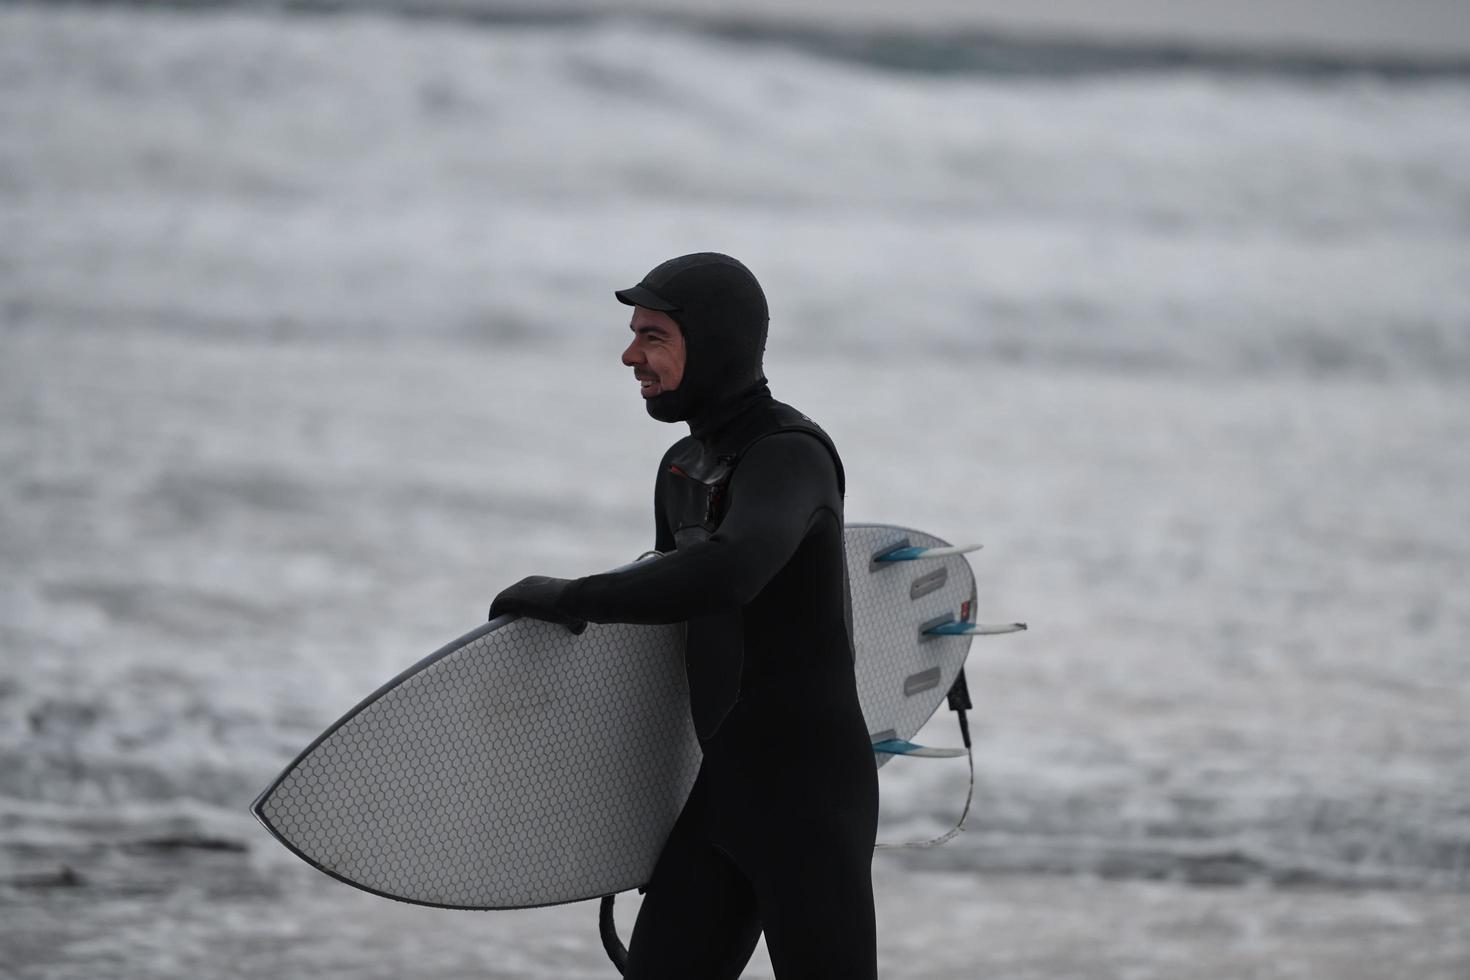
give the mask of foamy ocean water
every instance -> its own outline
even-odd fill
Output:
[[[0,975],[20,977],[609,977],[590,904],[516,913],[452,913],[393,904],[327,880],[272,842],[245,812],[252,797],[315,734],[394,672],[479,622],[497,589],[527,573],[577,575],[621,563],[650,545],[652,466],[677,431],[647,420],[620,354],[627,316],[609,295],[670,254],[713,247],[746,259],[772,298],[772,389],[826,425],[848,463],[848,518],[903,523],[988,546],[974,557],[984,620],[1029,620],[1030,633],[976,641],[969,664],[978,779],[968,831],[943,849],[876,859],[884,977],[1445,979],[1470,976],[1470,204],[1470,69],[1199,58],[913,42],[593,18],[489,19],[7,6],[0,9]],[[882,770],[883,839],[941,832],[963,804],[964,764],[900,760]],[[921,740],[954,745],[954,720],[939,715]],[[625,936],[637,898],[619,902]]]

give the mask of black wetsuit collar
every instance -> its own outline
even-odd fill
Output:
[[[752,408],[773,401],[766,381],[764,376],[757,382],[688,421],[691,435],[706,442],[719,433],[726,425]]]

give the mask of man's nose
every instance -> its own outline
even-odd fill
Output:
[[[621,361],[625,366],[633,367],[643,363],[644,359],[635,340],[629,344],[622,354]]]

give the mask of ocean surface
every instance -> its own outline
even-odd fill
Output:
[[[0,975],[20,977],[608,977],[591,904],[517,913],[453,913],[399,905],[356,892],[302,865],[256,826],[245,807],[300,747],[390,675],[478,623],[496,591],[525,574],[578,575],[622,563],[651,545],[652,467],[678,431],[647,419],[621,353],[627,315],[610,295],[671,254],[713,248],[745,259],[770,296],[772,389],[826,426],[848,464],[848,519],[902,523],[987,546],[974,557],[983,621],[1027,620],[1029,633],[976,640],[969,663],[978,786],[967,831],[945,848],[876,859],[884,977],[1465,979],[1470,955],[1470,73],[1452,64],[1297,58],[909,35],[901,50],[847,33],[601,17],[413,16],[368,12],[0,5]],[[965,801],[963,762],[900,760],[882,770],[883,840],[944,831]],[[922,740],[956,745],[954,719],[938,715]],[[626,936],[637,897],[619,902]]]

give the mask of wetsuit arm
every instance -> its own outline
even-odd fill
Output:
[[[672,530],[669,526],[665,511],[663,480],[656,478],[654,495],[655,525],[655,538],[654,549],[660,553],[667,553],[673,551],[675,547],[675,538]],[[661,474],[668,464],[667,453],[659,465]]]
[[[619,571],[585,577],[572,582],[556,605],[560,612],[593,622],[673,623],[736,609],[752,600],[794,554],[815,519],[824,509],[835,513],[840,506],[835,463],[826,448],[813,436],[797,432],[767,436],[746,452],[730,481],[730,509],[716,532],[706,540],[683,547],[662,558]]]

